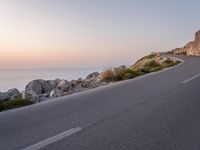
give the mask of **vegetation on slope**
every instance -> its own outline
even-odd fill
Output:
[[[139,76],[144,75],[149,73],[158,71],[168,67],[170,67],[178,64],[182,62],[178,61],[169,58],[163,57],[158,54],[151,54],[149,55],[144,57],[135,63],[135,64],[128,68],[125,67],[127,66],[121,66],[116,68],[110,69],[107,70],[101,73],[101,77],[97,76],[94,79],[98,81],[99,86],[107,84],[111,82],[113,82],[131,79],[136,77]],[[0,103],[0,112],[3,111],[10,109],[16,108],[33,104],[33,102],[27,99],[19,99],[17,100],[5,101],[1,100]],[[105,84],[100,84],[103,82],[105,82]]]
[[[156,53],[152,53],[152,54],[145,56],[137,61],[135,64],[136,64],[144,60],[148,60],[153,59],[158,55]]]
[[[0,102],[0,112],[3,111],[11,109],[20,107],[30,105],[34,103],[29,100],[25,99],[20,99],[18,100],[10,101],[6,101]]]
[[[167,58],[162,57],[158,54],[151,54],[149,55],[144,57],[135,63],[135,64],[128,68],[122,67],[111,69],[104,71],[102,75],[102,80],[105,81],[117,81],[131,79],[136,77],[139,76],[153,72],[155,72],[161,70],[165,68],[171,67],[180,63],[182,61],[172,60],[169,58],[165,59]]]
[[[135,77],[139,75],[138,72],[136,72],[130,69],[126,68],[113,68],[115,69],[110,69],[103,72],[102,77],[102,81],[107,81],[105,82],[112,81],[117,81],[130,79]]]

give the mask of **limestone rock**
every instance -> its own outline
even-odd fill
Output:
[[[124,65],[122,65],[116,68],[117,70],[121,70],[126,69],[126,66]]]
[[[11,89],[6,92],[2,93],[1,91],[0,94],[0,101],[8,101],[12,100],[21,99],[21,97],[22,99],[21,94],[18,89],[14,88],[15,89]]]
[[[52,98],[53,97],[60,97],[64,95],[63,92],[57,89],[54,90],[53,89],[50,93],[50,97]]]
[[[9,100],[14,100],[23,98],[22,97],[22,96],[18,89],[14,88],[15,89],[11,89],[7,91],[7,93]]]
[[[0,92],[0,102],[4,101],[9,100],[7,93]]]
[[[200,29],[197,33],[196,31],[195,38],[195,40],[191,42],[190,42],[183,47],[184,48],[177,48],[171,51],[176,54],[183,54],[196,56],[200,56]]]
[[[48,99],[50,95],[49,93],[45,93],[38,96],[39,101],[44,101]]]
[[[22,99],[26,99],[25,93],[25,89],[23,92],[22,90],[21,96],[22,94]]]
[[[44,92],[43,86],[46,84],[46,81],[41,79],[37,79],[39,80],[34,80],[28,83],[28,84],[25,88],[25,92],[30,91],[36,92],[34,93],[38,95],[45,93]]]
[[[44,88],[45,83],[46,85],[46,81],[44,80],[38,79],[40,80],[34,80],[28,83],[28,84],[25,88],[25,98],[28,99],[29,99],[34,102],[38,102],[40,101],[39,96],[40,95],[45,93]]]
[[[44,93],[50,92],[54,89],[55,89],[58,83],[58,81],[56,80],[47,80],[43,86]]]
[[[25,90],[25,99],[28,99],[35,103],[40,102],[39,95],[35,94],[37,93],[31,90]]]
[[[87,79],[96,78],[99,74],[99,72],[94,72],[90,74],[85,78]]]
[[[63,92],[69,91],[70,90],[70,86],[71,86],[70,82],[69,82],[66,80],[61,80],[57,86],[56,88],[59,90],[61,90]]]
[[[91,81],[89,80],[83,80],[79,85],[84,88],[89,88],[91,83]]]

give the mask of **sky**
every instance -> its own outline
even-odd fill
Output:
[[[194,38],[194,33],[200,29],[200,17],[199,0],[108,0],[0,0],[0,68],[60,68],[67,67],[71,68],[92,67],[109,67],[121,65],[130,65],[143,56],[155,51],[166,51],[177,47],[181,47]]]

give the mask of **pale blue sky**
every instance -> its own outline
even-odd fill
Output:
[[[122,64],[130,64],[139,58],[153,51],[164,51],[179,47],[192,40],[195,32],[200,29],[200,1],[198,0],[137,0],[1,0],[0,5],[0,68],[11,67],[72,67],[85,67],[114,66]]]

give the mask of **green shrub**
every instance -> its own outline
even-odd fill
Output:
[[[146,66],[147,67],[143,67],[138,70],[138,71],[143,73],[144,74],[150,73],[151,71],[150,72],[151,68]]]
[[[102,81],[117,81],[118,79],[115,73],[111,70],[107,70],[103,72],[102,77]]]
[[[136,75],[131,73],[125,73],[123,76],[123,80],[131,79],[136,77]]]
[[[168,58],[168,59],[164,61],[164,63],[171,64],[175,61],[172,61],[172,60]]]
[[[135,71],[135,72],[137,76],[140,76],[146,74],[143,72],[143,68],[141,68]]]
[[[178,60],[175,62],[173,63],[176,65],[181,63],[182,62]]]
[[[150,67],[151,68],[160,66],[161,65],[154,60],[153,60],[149,62],[144,65],[144,67]]]
[[[137,71],[140,72],[141,72],[145,74],[157,71],[162,70],[162,66],[154,60],[151,61],[147,63],[141,68]]]
[[[116,73],[118,79],[123,80],[130,79],[135,77],[138,76],[136,72],[130,69],[122,69],[117,72]]]
[[[112,69],[104,71],[104,73],[102,75],[102,81],[117,81],[129,79],[133,78],[139,75],[139,73],[134,71],[130,69],[124,68],[118,69],[120,68],[116,68]]]
[[[3,111],[10,109],[16,108],[24,106],[33,104],[34,103],[29,100],[25,99],[20,99],[18,100],[8,101],[0,102],[0,112]]]
[[[108,82],[124,80],[135,78],[135,77],[143,75],[149,73],[158,71],[163,69],[164,68],[176,65],[181,62],[179,61],[177,61],[175,62],[169,59],[167,59],[161,64],[155,61],[156,60],[152,60],[148,62],[146,62],[142,67],[135,69],[134,67],[134,69],[130,67],[130,68],[131,69],[123,67],[125,68],[120,67],[104,71],[102,75],[102,81],[106,81]],[[155,57],[157,55],[155,54],[151,54],[141,59],[146,59],[146,58],[150,59]]]
[[[144,65],[143,70],[144,73],[148,73],[157,71],[162,69],[162,66],[154,60],[153,60],[149,62]]]
[[[161,66],[155,66],[157,67],[149,68],[149,70],[147,71],[151,72],[155,72],[163,69],[162,68]]]
[[[180,61],[173,61],[169,59],[168,59],[164,61],[162,65],[164,68],[171,67],[176,65],[182,62]]]

